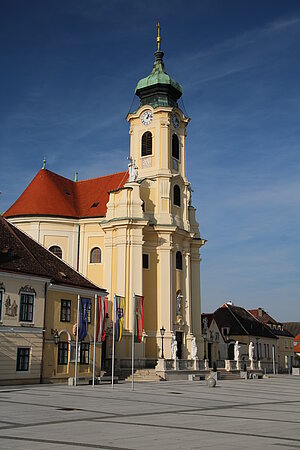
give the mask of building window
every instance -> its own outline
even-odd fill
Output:
[[[177,251],[176,254],[176,269],[182,270],[182,253],[179,251]]]
[[[68,342],[59,342],[58,347],[58,365],[67,365],[68,361]]]
[[[149,256],[148,254],[144,254],[142,255],[143,261],[143,269],[149,269]]]
[[[54,245],[49,248],[50,253],[51,252],[55,255],[61,259],[62,259],[62,249],[58,246]]]
[[[81,343],[80,350],[80,364],[89,364],[89,343]]]
[[[69,300],[61,300],[61,304],[60,321],[63,322],[70,322],[71,320],[71,301]]]
[[[98,247],[96,247],[92,249],[90,253],[90,263],[101,263],[101,249]]]
[[[179,140],[177,135],[175,134],[173,134],[172,137],[172,157],[178,160],[179,160]]]
[[[147,156],[152,155],[152,133],[148,131],[144,133],[142,137],[142,147],[141,156]]]
[[[173,201],[174,205],[179,206],[179,208],[181,204],[180,197],[180,189],[178,185],[175,185],[173,191]]]
[[[30,348],[26,347],[28,348],[17,348],[17,358],[16,371],[29,371],[29,362]]]
[[[3,295],[3,290],[0,290],[0,322],[2,319],[2,311]]]
[[[32,322],[33,320],[34,297],[34,294],[21,293],[20,296],[20,308],[19,321],[24,322]]]

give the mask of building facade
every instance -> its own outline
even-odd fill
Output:
[[[94,355],[94,314],[95,296],[103,297],[108,293],[89,281],[61,260],[0,216],[0,384],[36,383],[48,381],[64,381],[75,375],[76,338],[78,305],[78,297],[83,296],[91,299],[90,322],[87,337],[78,345],[78,377],[90,378],[92,374]],[[101,357],[101,344],[95,344],[95,356],[96,376],[100,375]]]
[[[160,48],[160,37],[158,37],[158,46],[152,71],[149,76],[139,81],[136,88],[139,106],[127,116],[130,138],[130,162],[128,171],[84,181],[71,181],[44,168],[40,170],[32,182],[11,208],[5,214],[8,219],[67,262],[98,285],[105,287],[109,293],[109,318],[113,318],[113,302],[114,294],[126,297],[126,303],[123,340],[116,345],[116,357],[124,364],[130,360],[131,348],[130,342],[134,321],[133,294],[144,295],[144,336],[136,351],[141,365],[153,364],[161,353],[161,343],[160,328],[166,328],[164,342],[166,359],[171,357],[171,336],[176,337],[178,347],[177,358],[187,359],[191,358],[191,342],[195,336],[200,357],[203,351],[203,343],[201,339],[200,248],[206,242],[200,236],[191,197],[191,189],[186,172],[186,142],[189,119],[179,107],[178,101],[182,94],[182,87],[166,73],[163,60],[164,55]],[[106,357],[111,355],[111,336],[104,343]]]

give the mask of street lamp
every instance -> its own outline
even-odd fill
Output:
[[[162,342],[162,346],[161,359],[164,359],[164,352],[163,343],[164,335],[166,330],[165,329],[163,325],[161,329],[160,330],[160,331]]]
[[[256,337],[256,341],[257,351],[257,361],[261,360],[260,359],[259,350],[259,339],[260,338]]]
[[[203,333],[204,345],[204,360],[206,360],[206,345],[207,335],[207,331],[204,331],[203,329],[202,335]]]
[[[55,345],[58,345],[60,341],[60,336],[57,329],[51,329],[51,333],[53,336]]]

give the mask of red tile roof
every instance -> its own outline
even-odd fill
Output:
[[[92,179],[75,182],[52,172],[46,169],[41,169],[25,190],[11,207],[5,212],[4,216],[8,218],[22,216],[55,216],[75,218],[81,218],[104,217],[106,214],[106,206],[109,199],[109,191],[115,190],[123,187],[128,179],[128,172],[122,172]]]

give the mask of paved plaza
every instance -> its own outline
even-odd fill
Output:
[[[260,380],[243,380],[219,381],[216,388],[208,388],[205,382],[184,382],[136,383],[133,393],[130,383],[118,384],[112,389],[110,385],[91,386],[85,385],[74,387],[63,385],[45,385],[0,387],[0,449],[52,449],[167,449],[231,449],[284,448],[289,449],[300,448],[300,378],[288,376],[278,376]]]

